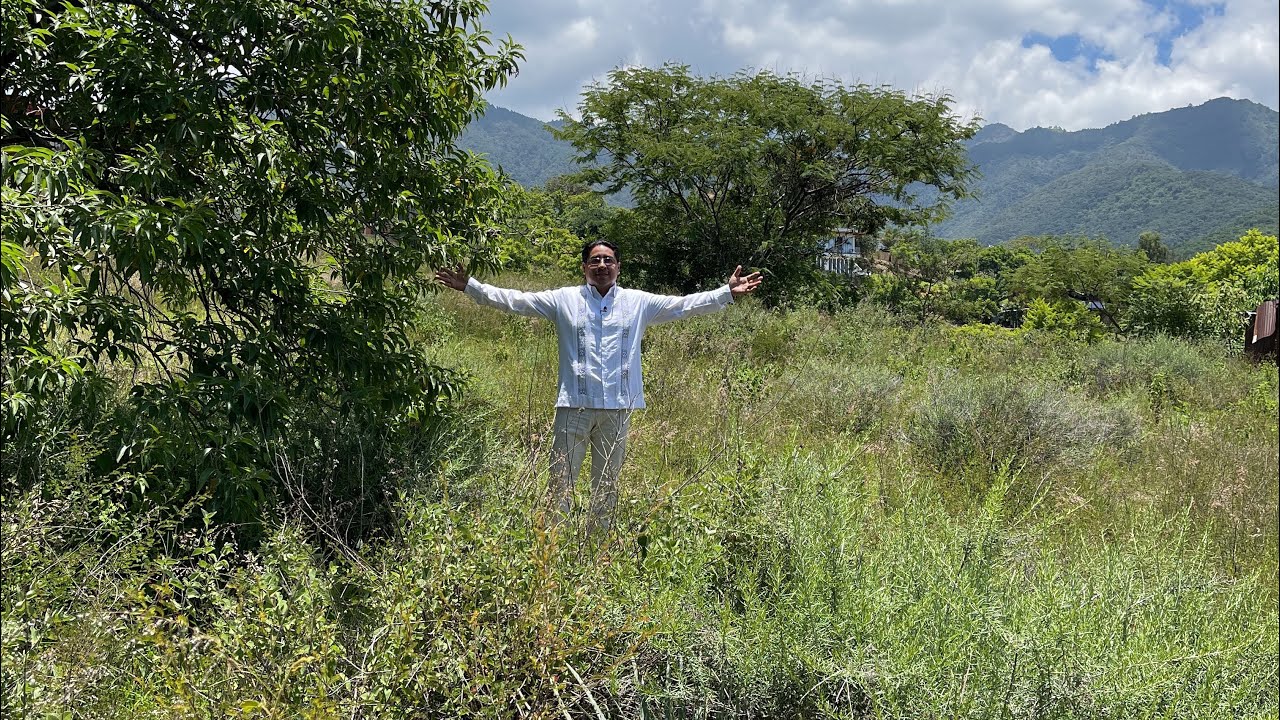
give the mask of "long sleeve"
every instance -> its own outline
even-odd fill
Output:
[[[639,409],[645,407],[640,356],[642,336],[649,325],[714,312],[733,303],[728,284],[716,290],[682,296],[667,296],[616,287],[603,296],[587,285],[537,292],[526,292],[490,286],[471,278],[464,291],[476,302],[508,312],[550,320],[556,327],[558,355],[558,378],[557,407],[576,407],[606,409]]]
[[[732,303],[732,294],[727,284],[715,290],[680,296],[671,296],[646,294],[646,302],[649,318],[648,324],[659,324],[686,317],[708,314],[723,309]]]
[[[465,293],[478,303],[516,314],[533,317],[539,317],[555,321],[557,308],[557,291],[528,292],[496,287],[480,282],[473,277],[468,280]]]

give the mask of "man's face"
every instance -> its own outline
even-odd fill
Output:
[[[587,282],[593,286],[602,294],[606,293],[616,282],[620,269],[620,265],[613,250],[603,245],[598,245],[590,249],[588,261],[583,265],[584,275]]]

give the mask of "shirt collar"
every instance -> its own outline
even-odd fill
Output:
[[[608,292],[602,296],[599,292],[596,287],[588,283],[585,286],[589,297],[596,300],[604,300],[610,298],[610,296],[616,296],[619,286],[616,281],[611,287]]]

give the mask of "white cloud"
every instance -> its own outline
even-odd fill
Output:
[[[594,18],[586,17],[575,21],[568,26],[558,39],[562,43],[561,48],[589,48],[593,46],[598,38],[599,34],[596,28],[596,24]]]
[[[723,36],[725,41],[728,46],[736,48],[750,48],[755,46],[759,40],[759,35],[754,28],[734,22],[726,22],[723,27]]]
[[[509,33],[527,49],[520,76],[490,98],[493,103],[548,120],[558,108],[573,110],[585,83],[604,79],[612,68],[628,64],[686,63],[700,74],[729,74],[746,67],[837,78],[849,83],[889,84],[909,92],[948,93],[960,112],[1019,128],[1054,125],[1072,129],[1101,126],[1134,116],[1230,95],[1278,107],[1280,63],[1280,0],[1227,0],[1217,16],[1207,0],[1192,0],[1208,13],[1203,23],[1171,41],[1168,67],[1160,63],[1156,39],[1178,29],[1178,15],[1170,9],[1162,12],[1139,0],[855,0],[784,3],[762,0],[648,0],[644,2],[549,0],[525,3],[496,0],[484,25],[500,36]],[[1023,37],[1033,33],[1052,38],[1074,34],[1103,54],[1092,64],[1085,58],[1062,62],[1043,46],[1023,47]]]
[[[1174,44],[1172,56],[1175,66],[1187,68],[1188,72],[1219,81],[1242,95],[1260,88],[1270,89],[1261,98],[1249,97],[1276,108],[1277,79],[1280,74],[1280,56],[1277,52],[1277,38],[1280,34],[1280,15],[1277,11],[1277,3],[1264,0],[1249,0],[1229,3],[1222,16],[1209,19],[1205,24]]]

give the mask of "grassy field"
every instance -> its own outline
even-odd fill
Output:
[[[999,328],[904,324],[881,310],[765,312],[750,301],[718,315],[652,328],[643,348],[648,408],[634,420],[614,535],[584,538],[576,521],[550,532],[540,523],[556,365],[553,330],[548,323],[499,314],[452,292],[425,300],[419,338],[437,360],[470,376],[468,395],[420,449],[432,462],[404,460],[394,477],[394,519],[386,535],[353,545],[305,507],[282,513],[259,550],[244,552],[197,528],[173,532],[175,511],[121,517],[106,490],[68,484],[4,500],[4,703],[14,717],[1275,718],[1278,711],[1277,371],[1205,346],[1164,338],[1084,344]],[[556,278],[507,276],[506,286],[548,287]]]

